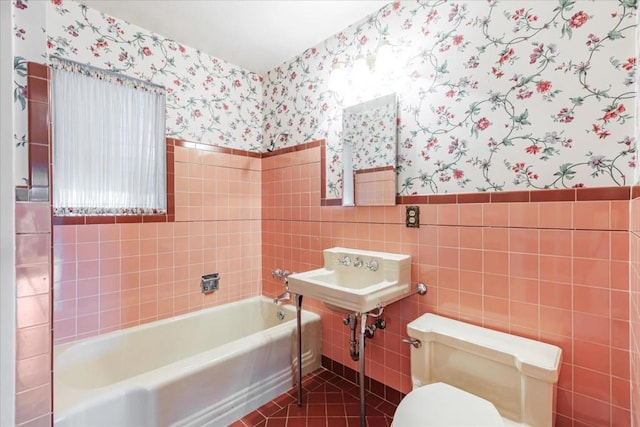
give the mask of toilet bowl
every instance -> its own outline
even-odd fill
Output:
[[[558,347],[537,341],[500,332],[431,314],[426,314],[408,324],[407,330],[410,337],[420,341],[421,346],[411,349],[411,370],[413,389],[400,403],[394,415],[393,427],[431,426],[523,426],[542,427],[553,426],[557,383],[562,352]]]

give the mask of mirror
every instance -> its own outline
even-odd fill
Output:
[[[396,193],[397,127],[397,107],[396,94],[394,93],[367,101],[344,109],[342,134],[343,146],[343,193],[342,206],[362,205],[367,206],[384,206],[395,205]]]

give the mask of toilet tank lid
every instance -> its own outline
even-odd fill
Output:
[[[553,383],[557,382],[562,355],[562,350],[557,346],[451,319],[430,313],[426,313],[407,325],[407,330],[410,337],[418,339],[426,346],[431,342],[439,342],[502,363],[511,364],[527,375]]]

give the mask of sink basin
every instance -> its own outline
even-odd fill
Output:
[[[352,313],[364,313],[372,310],[378,306],[394,301],[410,292],[411,266],[411,256],[407,255],[336,247],[323,250],[324,258],[324,268],[289,275],[288,280],[289,291],[320,300],[330,309]]]

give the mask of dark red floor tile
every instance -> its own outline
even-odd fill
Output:
[[[307,427],[329,427],[327,423],[327,418],[325,417],[310,417],[308,418],[307,419]]]
[[[367,425],[369,427],[388,427],[387,421],[385,417],[381,417],[373,416],[375,417],[368,416],[366,417]]]
[[[245,423],[248,426],[255,426],[266,419],[262,414],[256,411],[255,411],[251,413],[242,418],[241,421]]]
[[[280,406],[275,403],[276,402],[270,401],[272,402],[269,402],[257,409],[259,412],[267,418],[271,417],[274,414],[282,409]]]
[[[327,420],[327,426],[330,427],[348,427],[347,418],[345,417],[328,417]]]
[[[302,418],[289,418],[287,422],[287,427],[307,427],[307,421],[306,417]]]
[[[326,417],[326,405],[324,404],[312,404],[310,403],[307,408],[307,413],[308,417],[320,416],[325,417]]]
[[[270,418],[268,419],[267,419],[265,427],[286,427],[287,425],[287,419],[285,418]]]
[[[326,407],[326,413],[327,417],[346,417],[345,407],[344,404],[340,403],[341,404],[327,404]]]
[[[307,415],[307,405],[299,406],[296,403],[288,405],[288,417],[306,417]]]

